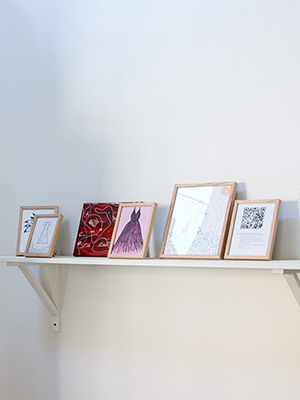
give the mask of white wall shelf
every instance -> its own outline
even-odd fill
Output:
[[[97,267],[106,266],[156,267],[179,268],[208,268],[231,269],[243,269],[270,270],[275,274],[280,274],[284,276],[299,306],[300,306],[300,281],[297,274],[300,273],[300,260],[283,260],[261,261],[213,260],[185,260],[149,258],[140,260],[138,259],[114,259],[95,257],[84,257],[62,256],[50,258],[29,258],[13,256],[0,256],[0,262],[4,262],[9,266],[18,266],[24,275],[52,316],[52,327],[54,331],[59,332],[60,328],[61,312],[59,302],[60,304],[60,298],[57,304],[50,298],[40,283],[31,271],[30,266],[37,265],[52,265],[61,266],[66,265],[70,266],[72,265],[93,266]]]
[[[291,270],[300,271],[300,260],[283,260],[261,261],[218,260],[197,260],[161,259],[157,258],[135,259],[111,259],[104,257],[84,257],[62,256],[58,256],[51,258],[38,258],[10,256],[0,256],[0,262],[19,264],[39,265],[43,264],[54,265],[72,265],[117,266],[125,266],[164,267],[196,268],[245,269],[283,270]]]

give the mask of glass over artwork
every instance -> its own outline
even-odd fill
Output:
[[[56,225],[56,218],[51,218],[41,218],[37,219],[37,222],[35,227],[35,231],[32,238],[29,248],[28,253],[48,253]]]
[[[63,215],[59,214],[42,214],[40,215],[36,215],[34,220],[28,241],[25,251],[25,257],[53,257],[55,250],[55,246],[60,228],[63,219]]]
[[[225,259],[258,260],[271,260],[273,250],[281,203],[281,199],[271,199],[269,200],[236,200],[233,211],[233,215],[228,237],[228,241],[225,252]]]
[[[215,256],[219,254],[220,244],[224,230],[224,225],[228,216],[228,210],[229,206],[232,201],[232,195],[236,191],[229,185],[216,185],[185,187],[178,187],[171,216],[169,219],[169,224],[164,246],[163,251],[163,255],[182,255],[195,256],[199,255],[210,256]]]
[[[157,207],[157,203],[122,203],[120,206],[109,252],[109,257],[122,258],[145,258],[148,247],[155,214]]]
[[[19,256],[24,255],[26,247],[31,230],[34,220],[35,216],[41,214],[58,214],[58,206],[20,206],[19,222],[16,255]]]

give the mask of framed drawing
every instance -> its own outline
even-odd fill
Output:
[[[225,253],[225,259],[252,260],[271,260],[278,222],[281,200],[279,199],[273,199],[271,200],[239,200],[235,201],[234,208]]]
[[[41,214],[35,216],[31,231],[28,240],[25,251],[25,257],[53,257],[55,252],[55,247],[63,218],[63,215],[59,214]]]
[[[237,185],[236,182],[222,182],[220,183],[196,184],[187,184],[175,185],[160,253],[160,258],[189,259],[222,259],[224,251],[226,236],[228,231],[230,214],[232,209]]]
[[[109,250],[108,257],[113,258],[138,258],[142,259],[146,257],[157,207],[157,203],[121,203],[119,208],[110,246]]]
[[[16,253],[17,256],[24,256],[25,250],[30,233],[33,223],[35,215],[42,214],[58,214],[59,206],[20,206],[19,218],[18,231]]]
[[[107,257],[119,206],[119,203],[84,203],[83,207],[73,254],[75,256]]]

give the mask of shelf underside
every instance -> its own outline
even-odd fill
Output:
[[[4,262],[9,264],[46,265],[65,265],[100,266],[121,266],[144,267],[168,267],[191,268],[209,268],[232,269],[256,269],[279,270],[287,270],[300,271],[300,260],[282,260],[262,261],[218,260],[198,260],[190,259],[186,260],[180,259],[161,259],[157,258],[135,259],[111,259],[104,257],[83,257],[61,256],[50,258],[29,258],[13,256],[0,256],[0,262]]]

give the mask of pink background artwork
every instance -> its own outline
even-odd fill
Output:
[[[136,213],[140,207],[141,210],[141,215],[139,220],[141,228],[143,240],[145,240],[145,236],[150,216],[151,212],[151,206],[142,206],[134,207],[130,206],[131,207],[124,206],[123,208],[122,206],[121,214],[118,226],[116,235],[115,240],[116,241],[120,235],[125,225],[131,220],[131,215],[135,207]]]

